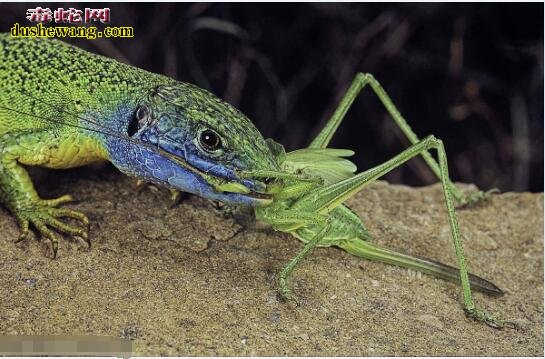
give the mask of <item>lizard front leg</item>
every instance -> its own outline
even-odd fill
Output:
[[[25,239],[29,232],[30,223],[43,236],[50,239],[54,258],[56,257],[59,239],[58,231],[81,237],[89,244],[88,237],[88,218],[82,213],[68,209],[56,208],[61,204],[71,201],[73,197],[66,195],[53,199],[41,199],[37,193],[27,172],[21,164],[34,165],[46,165],[51,159],[51,150],[57,148],[56,142],[51,142],[51,135],[45,132],[25,132],[23,133],[8,133],[0,136],[0,200],[12,213],[16,218],[21,229],[21,233],[18,241]],[[85,226],[79,227],[69,225],[58,219],[64,217],[78,219]]]
[[[181,203],[182,199],[183,192],[175,189],[169,188],[168,190],[170,194],[170,208],[171,208],[175,207]],[[136,189],[138,193],[139,193],[146,188],[150,188],[155,189],[153,184],[150,183],[140,179],[139,178],[136,182]]]

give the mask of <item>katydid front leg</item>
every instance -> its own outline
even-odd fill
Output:
[[[324,215],[341,204],[364,187],[414,157],[432,149],[437,150],[439,162],[439,173],[442,185],[455,252],[457,257],[465,311],[468,315],[476,320],[484,322],[493,327],[499,328],[503,326],[503,321],[497,319],[476,307],[473,300],[466,262],[461,242],[457,217],[452,198],[451,187],[448,174],[447,158],[442,141],[433,136],[429,136],[412,146],[390,160],[374,168],[370,169],[351,178],[326,186],[317,189],[300,198],[287,210],[295,218],[297,214],[312,213]],[[296,258],[295,265],[306,255],[312,251],[315,246],[319,244],[319,240],[311,240]],[[294,269],[291,261],[288,275]],[[282,279],[287,282],[287,274]],[[337,244],[342,248],[344,243]]]
[[[296,299],[288,285],[288,279],[292,272],[295,268],[303,259],[309,255],[325,236],[331,227],[330,222],[324,226],[322,230],[313,237],[303,248],[283,269],[280,274],[279,280],[280,292],[283,297],[288,300],[293,300],[297,303]]]
[[[397,109],[388,95],[381,85],[371,74],[358,73],[335,111],[324,127],[311,143],[308,148],[323,148],[327,147],[337,129],[356,98],[361,91],[366,85],[370,86],[396,124],[412,144],[417,144],[420,140]],[[480,191],[466,195],[452,183],[449,178],[448,185],[451,189],[451,193],[458,203],[463,206],[474,204],[480,200],[485,199],[491,194],[498,191],[496,188],[485,192]],[[441,180],[441,173],[440,166],[427,150],[420,153],[427,164],[439,180]]]

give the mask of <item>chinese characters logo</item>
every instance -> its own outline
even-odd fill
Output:
[[[59,8],[53,11],[48,8],[37,7],[37,8],[27,10],[26,18],[32,22],[39,22],[43,23],[55,21],[55,23],[87,23],[99,21],[103,23],[110,23],[110,8],[97,9],[85,8],[84,11],[74,8],[70,8],[66,10],[63,8]]]

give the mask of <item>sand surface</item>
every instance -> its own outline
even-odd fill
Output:
[[[301,242],[256,223],[244,212],[226,213],[211,202],[194,197],[186,198],[178,207],[170,208],[168,192],[147,188],[137,193],[134,181],[109,168],[88,168],[68,171],[39,171],[34,174],[39,192],[46,198],[71,193],[80,201],[68,206],[87,213],[92,222],[92,248],[88,251],[83,243],[67,240],[61,241],[57,260],[49,260],[47,242],[31,239],[16,245],[11,242],[19,235],[16,223],[4,208],[0,208],[0,334],[7,335],[104,335],[131,338],[135,354],[142,355],[418,355],[543,355],[543,194],[509,193],[498,195],[474,208],[459,211],[464,244],[471,271],[493,281],[507,293],[502,297],[494,298],[478,293],[474,295],[478,305],[516,324],[516,329],[495,330],[465,317],[461,305],[461,293],[458,286],[404,269],[359,259],[334,248],[320,248],[296,270],[292,281],[301,304],[297,307],[280,301],[276,294],[276,274],[301,247]],[[377,242],[399,250],[454,264],[455,259],[439,185],[417,189],[377,182],[347,202],[362,218]]]

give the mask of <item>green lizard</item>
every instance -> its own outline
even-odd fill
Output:
[[[291,234],[306,243],[300,254],[280,274],[281,293],[286,297],[292,298],[286,282],[294,267],[316,246],[338,246],[355,255],[415,269],[446,279],[462,282],[465,308],[468,315],[492,325],[499,325],[498,321],[474,306],[469,283],[486,293],[501,294],[501,290],[489,281],[467,273],[451,196],[463,203],[472,199],[463,195],[449,180],[442,143],[432,136],[420,141],[410,129],[376,81],[369,75],[359,74],[330,121],[308,148],[285,154],[282,146],[271,140],[265,140],[249,120],[237,110],[200,88],[89,53],[57,40],[19,39],[0,33],[0,200],[15,216],[21,228],[21,240],[28,236],[30,224],[51,242],[54,257],[57,253],[60,232],[88,238],[88,219],[83,213],[58,207],[72,198],[68,195],[53,199],[40,199],[23,165],[68,168],[99,161],[110,161],[121,171],[142,180],[231,204],[253,206],[257,217],[277,229]],[[443,184],[454,242],[460,266],[459,277],[456,269],[439,263],[394,252],[369,243],[370,236],[357,216],[342,202],[367,184],[416,155],[422,155]],[[357,175],[353,164],[345,158],[351,151],[325,148],[358,92],[369,82],[414,146],[384,164]],[[73,226],[61,221],[62,216],[80,220],[81,226]],[[433,149],[439,152],[439,164],[426,152]]]
[[[38,196],[27,173],[22,165],[68,168],[99,161],[110,161],[122,172],[150,182],[233,204],[258,205],[270,202],[270,196],[263,192],[266,186],[263,182],[239,178],[236,172],[244,169],[277,171],[278,167],[266,142],[250,121],[236,109],[200,88],[89,53],[58,40],[20,39],[0,34],[0,199],[16,217],[21,228],[21,239],[27,236],[30,224],[51,241],[54,255],[58,247],[58,231],[87,238],[87,217],[82,213],[57,207],[72,199],[68,195],[46,200]],[[83,226],[71,226],[60,221],[59,217],[71,217],[81,221]]]

